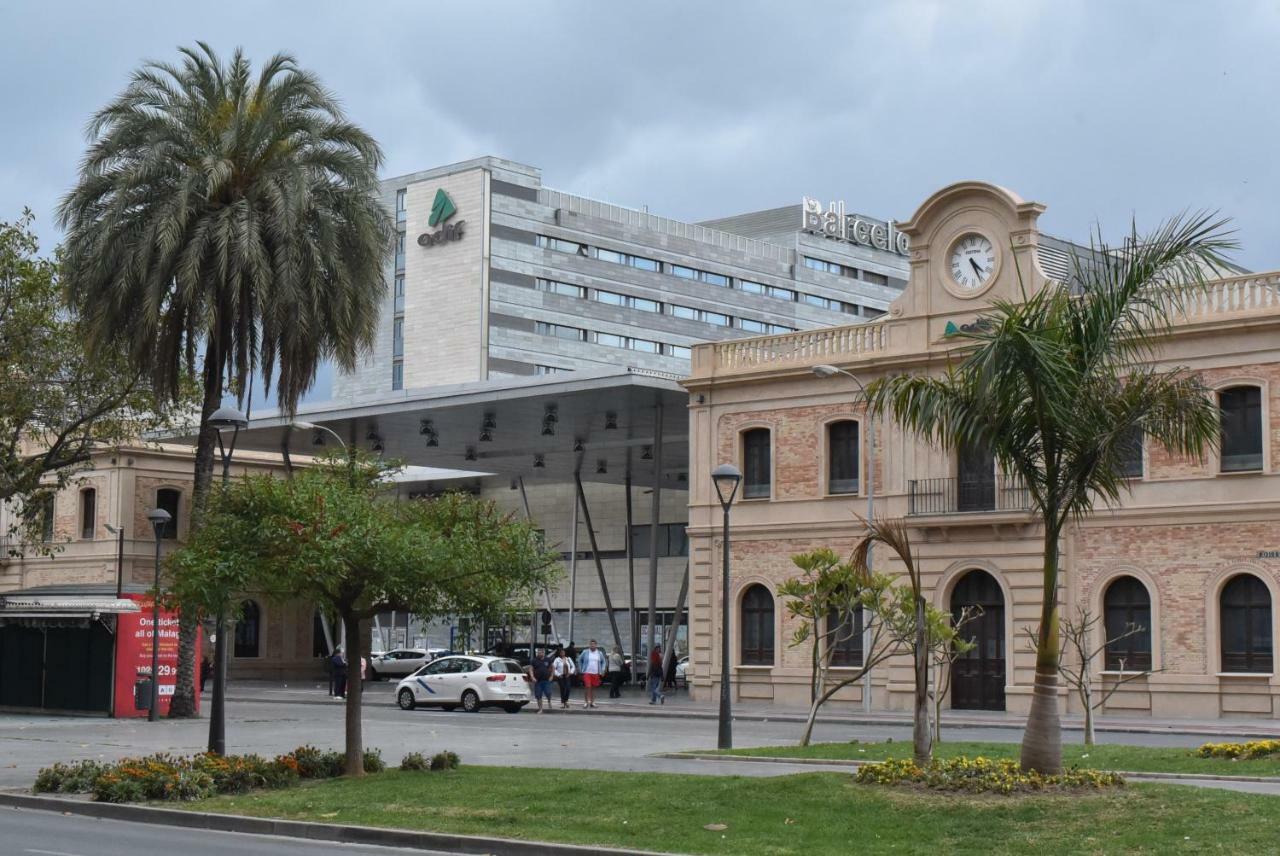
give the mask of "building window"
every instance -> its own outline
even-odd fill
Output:
[[[407,221],[406,199],[407,193],[407,189],[400,189],[396,191],[396,219],[398,223]]]
[[[402,275],[396,275],[394,282],[394,312],[400,313],[404,312],[405,294],[405,277]]]
[[[804,256],[804,264],[807,268],[819,271],[849,278],[857,278],[859,272],[857,268],[850,267],[836,262]]]
[[[1261,390],[1256,386],[1238,386],[1222,390],[1219,394],[1219,404],[1221,411],[1221,472],[1236,472],[1261,470],[1263,465]]]
[[[398,233],[395,245],[395,265],[397,270],[403,270],[405,267],[405,233]]]
[[[667,345],[667,354],[672,357],[688,361],[691,360],[692,351],[690,347],[677,345]]]
[[[539,235],[535,241],[537,247],[554,250],[554,251],[586,257],[589,253],[589,248],[585,245],[575,242],[547,236]]]
[[[771,431],[766,428],[753,428],[742,433],[743,461],[743,499],[768,498],[771,494]]]
[[[764,585],[756,584],[749,587],[743,595],[741,609],[742,644],[741,653],[741,665],[772,666],[774,662],[774,603],[772,595]]]
[[[859,425],[856,421],[846,420],[833,423],[827,426],[828,474],[828,494],[856,494],[859,490]]]
[[[234,657],[239,658],[255,658],[259,656],[260,620],[260,611],[258,605],[253,600],[246,600],[241,605],[241,615],[236,623],[234,637]]]
[[[540,335],[549,336],[556,338],[574,341],[587,341],[587,331],[579,328],[545,322],[535,322],[535,332]]]
[[[1150,596],[1145,586],[1131,575],[1118,578],[1109,585],[1104,596],[1104,630],[1107,640],[1116,640],[1106,646],[1104,669],[1111,671],[1145,671],[1152,668],[1152,637]],[[1143,628],[1137,632],[1129,633],[1135,628]]]
[[[831,667],[857,667],[862,665],[863,649],[863,618],[861,610],[843,611],[831,609],[826,617],[827,631],[827,644],[831,653]]]
[[[617,348],[626,349],[657,354],[662,352],[660,343],[653,341],[600,332],[596,332],[594,336],[596,344]]]
[[[753,319],[739,318],[739,328],[746,331],[767,334],[783,334],[795,331],[796,328],[759,321]]]
[[[861,279],[867,282],[883,286],[887,286],[889,281],[888,276],[864,270],[861,273]]]
[[[644,270],[657,272],[660,268],[659,263],[655,260],[606,249],[598,247],[595,252],[595,257],[600,260]]]
[[[392,376],[391,385],[393,391],[398,391],[403,389],[403,360],[394,360],[392,364]]]
[[[673,275],[685,279],[695,280],[722,287],[730,287],[730,278],[721,274],[701,270],[679,265],[671,264],[668,271]]]
[[[593,291],[593,298],[598,302],[609,305],[631,308],[648,312],[661,313],[661,304],[654,300],[632,296],[604,290],[597,289]]]
[[[163,488],[156,491],[156,507],[165,511],[170,515],[170,519],[161,530],[161,538],[168,540],[178,539],[179,509],[181,494],[179,490],[171,488]]]
[[[658,558],[688,557],[688,543],[686,533],[686,524],[682,523],[659,524],[658,535]],[[650,526],[646,525],[632,525],[631,530],[631,557],[636,558],[649,558]]]
[[[36,514],[42,541],[47,543],[52,541],[54,536],[55,508],[55,495],[47,494],[40,498]]]
[[[793,302],[797,300],[798,296],[796,291],[789,289],[747,280],[738,280],[738,288],[745,293],[767,296],[786,301]]]
[[[1140,427],[1135,427],[1121,443],[1119,447],[1120,467],[1120,473],[1124,478],[1139,479],[1143,477],[1143,433]]]
[[[670,311],[673,316],[689,320],[700,321],[722,327],[732,327],[732,318],[725,314],[717,312],[676,305],[670,305]]]
[[[87,540],[91,540],[95,537],[96,527],[96,490],[91,488],[80,491],[80,537]]]
[[[393,357],[402,357],[404,353],[404,318],[395,318],[393,322]]]
[[[538,290],[554,294],[582,299],[586,297],[586,289],[585,287],[548,279],[539,278],[536,282]]]
[[[1230,580],[1223,589],[1220,598],[1222,668],[1223,672],[1250,673],[1271,673],[1273,669],[1273,652],[1271,602],[1270,592],[1260,579],[1250,574],[1241,574]]]

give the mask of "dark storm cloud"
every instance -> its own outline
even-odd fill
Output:
[[[224,53],[241,44],[259,62],[278,49],[291,51],[341,96],[352,116],[383,142],[388,175],[488,153],[541,166],[548,185],[693,220],[798,201],[801,193],[839,199],[878,216],[904,218],[937,186],[967,177],[991,180],[1048,205],[1045,230],[1080,239],[1097,219],[1114,235],[1135,215],[1145,225],[1184,208],[1217,208],[1236,219],[1244,246],[1239,261],[1258,270],[1280,266],[1275,197],[1280,182],[1272,152],[1280,125],[1274,95],[1280,71],[1280,9],[1275,2],[1175,3],[724,3],[248,3],[8,4],[0,9],[0,109],[0,218],[11,219],[24,204],[36,209],[46,241],[53,241],[52,206],[73,180],[88,115],[116,92],[143,58],[174,59],[176,46],[204,38]]]

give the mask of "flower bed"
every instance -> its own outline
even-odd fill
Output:
[[[1239,743],[1207,743],[1200,746],[1196,753],[1199,757],[1208,758],[1222,758],[1234,760],[1271,759],[1280,760],[1280,740],[1274,739],[1266,739]]]
[[[910,784],[933,790],[1007,794],[1058,790],[1096,789],[1123,786],[1125,779],[1118,773],[1074,768],[1057,775],[1044,775],[1034,772],[1023,772],[1015,761],[1008,759],[958,758],[935,760],[923,767],[911,759],[891,760],[862,766],[854,777],[857,782],[865,784],[895,785]]]

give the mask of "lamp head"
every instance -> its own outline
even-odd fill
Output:
[[[223,406],[214,411],[207,420],[207,424],[220,432],[230,430],[239,430],[247,427],[248,421],[244,414],[236,408]]]
[[[306,430],[317,430],[319,426],[314,423],[303,420],[293,420],[291,424],[293,427]]]
[[[155,508],[147,511],[147,518],[153,527],[158,537],[161,531],[172,519],[170,514],[165,510],[161,508]]]
[[[711,476],[717,492],[719,500],[723,507],[727,509],[735,497],[742,478],[742,473],[737,467],[731,464],[721,464],[714,469]]]
[[[812,371],[815,376],[822,378],[827,378],[835,375],[841,373],[837,367],[826,364],[814,365]]]

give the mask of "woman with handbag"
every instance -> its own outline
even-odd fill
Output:
[[[560,688],[561,706],[564,710],[569,708],[573,677],[576,672],[576,667],[572,658],[567,655],[564,649],[562,645],[556,649],[553,663],[553,676]]]

